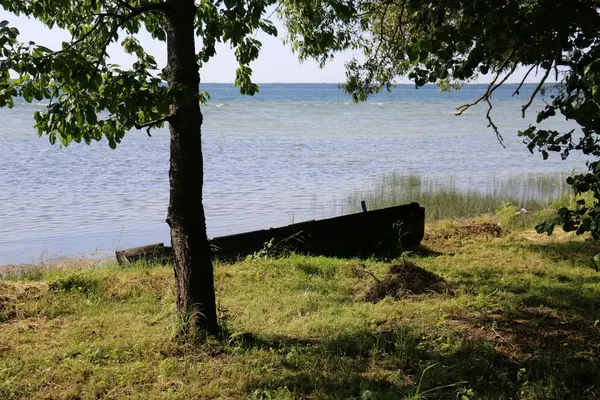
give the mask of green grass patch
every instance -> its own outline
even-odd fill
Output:
[[[562,232],[548,238],[529,231],[518,232],[489,230],[500,219],[499,215],[467,221],[443,221],[429,224],[422,249],[405,253],[400,261],[359,260],[291,255],[280,259],[259,258],[232,264],[217,264],[215,276],[220,320],[228,335],[194,344],[177,341],[173,273],[169,266],[138,265],[123,270],[115,265],[43,272],[36,281],[24,279],[0,280],[0,399],[186,399],[195,398],[306,399],[593,399],[600,396],[600,275],[589,267],[598,243]],[[389,296],[376,303],[365,301],[365,295],[376,282],[384,280],[394,265],[402,262],[416,265],[444,279],[452,291],[402,295],[397,301]]]

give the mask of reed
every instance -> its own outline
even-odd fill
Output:
[[[504,178],[492,178],[483,185],[474,185],[458,181],[452,177],[443,178],[412,175],[404,175],[395,173],[383,175],[368,190],[356,190],[343,200],[339,212],[345,214],[360,212],[360,202],[365,199],[368,209],[378,209],[413,202],[417,202],[426,209],[426,216],[429,221],[444,219],[468,218],[496,212],[503,207],[510,206],[534,212],[550,209],[556,209],[558,205],[568,204],[572,195],[566,182],[567,174],[533,174]]]

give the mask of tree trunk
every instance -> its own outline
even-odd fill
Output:
[[[173,251],[173,263],[177,294],[177,310],[184,333],[194,333],[204,331],[213,334],[218,334],[212,260],[206,230],[205,214],[202,202],[203,184],[203,164],[201,144],[201,130],[202,118],[199,99],[199,67],[196,60],[194,22],[195,9],[194,0],[170,0],[166,14],[167,18],[167,46],[168,50],[167,73],[169,85],[178,90],[177,98],[171,106],[170,135],[170,199],[167,221],[170,226]]]

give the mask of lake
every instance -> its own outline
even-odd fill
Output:
[[[208,234],[212,237],[334,215],[337,211],[336,203],[354,190],[366,187],[384,173],[418,174],[438,177],[453,176],[461,185],[482,188],[492,179],[531,173],[561,172],[585,167],[585,159],[577,153],[564,162],[556,154],[544,162],[539,154],[531,155],[516,133],[535,119],[535,110],[542,106],[542,99],[536,100],[525,120],[521,118],[520,107],[527,99],[523,96],[511,96],[515,86],[508,85],[494,93],[494,120],[504,134],[506,149],[500,145],[485,118],[486,105],[474,107],[459,117],[454,114],[456,107],[475,100],[484,91],[485,85],[468,85],[459,91],[441,94],[436,87],[430,86],[416,90],[413,85],[401,85],[392,92],[375,96],[366,103],[356,105],[334,84],[262,84],[256,97],[243,97],[231,84],[204,84],[201,89],[210,92],[211,100],[204,108],[203,143],[205,166],[205,202]],[[33,113],[45,106],[17,100],[14,109],[0,109],[0,139],[4,145],[0,165],[0,264],[39,262],[59,256],[103,255],[120,248],[170,241],[167,224],[169,135],[167,128],[154,131],[149,138],[144,131],[132,131],[115,151],[104,141],[87,145],[74,143],[67,148],[50,145],[46,137],[38,138],[33,126]],[[545,125],[559,130],[571,127],[561,116]],[[528,85],[522,93],[529,93],[533,88]]]

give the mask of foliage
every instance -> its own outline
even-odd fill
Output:
[[[100,280],[95,279],[88,274],[86,275],[79,273],[70,273],[72,274],[59,275],[56,279],[48,280],[48,288],[51,290],[58,291],[82,293],[88,295],[97,292],[100,284]]]
[[[169,70],[159,70],[155,58],[146,52],[136,36],[143,29],[147,30],[155,40],[166,41],[165,13],[173,2],[126,1],[122,0],[33,1],[7,0],[2,2],[2,8],[16,15],[26,15],[42,22],[49,28],[57,27],[68,30],[73,38],[68,42],[64,42],[61,49],[53,50],[32,42],[22,44],[19,40],[19,31],[7,21],[0,21],[0,106],[12,107],[16,96],[21,96],[27,101],[47,101],[47,110],[35,112],[35,125],[39,135],[47,134],[51,143],[59,142],[66,146],[73,141],[89,143],[105,138],[113,149],[132,128],[162,126],[168,119],[170,105],[177,96],[197,96],[197,93],[187,93],[180,88],[163,84],[169,80]],[[272,22],[263,17],[272,0],[257,0],[241,2],[203,0],[196,5],[195,30],[202,42],[202,47],[197,56],[199,66],[210,60],[216,53],[215,44],[220,41],[231,43],[239,63],[235,82],[243,94],[253,94],[259,89],[251,80],[252,71],[249,66],[258,56],[262,44],[253,37],[258,30],[274,36],[277,32]],[[136,58],[130,70],[111,63],[107,48],[113,43],[119,43],[127,53]]]
[[[531,152],[537,149],[546,160],[553,151],[565,159],[573,150],[591,156],[587,172],[573,176],[568,181],[576,195],[590,190],[596,199],[592,205],[582,202],[572,209],[562,208],[557,219],[538,225],[538,232],[552,233],[555,225],[560,224],[565,230],[580,233],[591,231],[595,238],[600,238],[600,156],[599,126],[600,106],[600,15],[596,0],[571,1],[567,0],[488,0],[375,0],[324,0],[318,2],[319,11],[297,5],[281,12],[286,18],[289,37],[302,58],[312,57],[324,62],[324,44],[330,58],[337,51],[350,48],[363,50],[362,57],[354,58],[347,66],[347,79],[344,87],[356,101],[364,100],[371,94],[392,86],[396,76],[407,76],[418,86],[436,82],[444,88],[454,87],[479,76],[489,74],[492,80],[483,95],[471,103],[458,107],[458,114],[482,102],[488,105],[487,120],[501,142],[502,136],[492,117],[492,94],[514,74],[519,66],[526,67],[525,77],[513,94],[520,94],[525,79],[534,71],[541,71],[539,81],[522,106],[523,117],[538,94],[545,92],[544,85],[551,76],[560,83],[549,91],[546,106],[537,115],[537,124],[559,115],[578,124],[581,131],[560,132],[531,125],[519,132]],[[327,30],[318,24],[322,20]],[[300,3],[291,0],[284,3]]]

